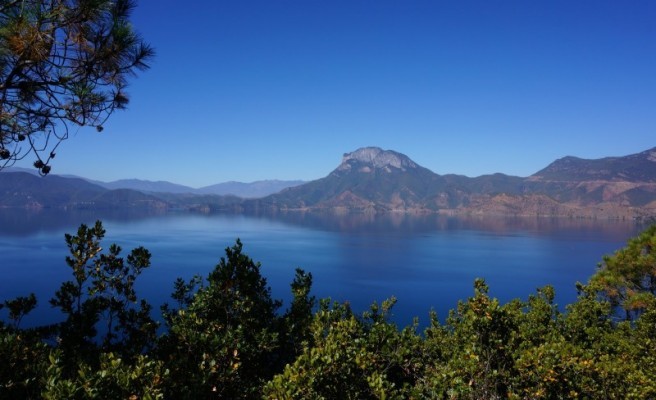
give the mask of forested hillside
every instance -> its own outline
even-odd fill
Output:
[[[363,399],[441,399],[652,398],[656,397],[656,270],[656,226],[651,227],[614,254],[604,258],[600,268],[585,284],[577,283],[579,300],[560,309],[554,302],[554,289],[547,285],[528,298],[502,304],[492,296],[484,280],[475,280],[472,294],[458,303],[447,317],[432,314],[429,326],[421,331],[417,324],[400,328],[388,319],[397,299],[391,298],[358,315],[346,304],[312,297],[312,274],[298,269],[291,285],[293,300],[287,306],[272,297],[260,265],[244,254],[241,241],[229,248],[209,276],[173,282],[172,302],[157,312],[134,290],[139,274],[150,265],[150,252],[140,246],[125,256],[117,245],[101,246],[105,232],[100,221],[93,227],[82,225],[75,235],[65,236],[70,253],[66,260],[72,275],[50,299],[37,299],[30,294],[2,303],[4,321],[0,325],[0,399],[97,399],[122,398],[136,399],[267,398],[275,399],[340,398]],[[47,301],[64,316],[59,324],[23,330],[21,320],[39,302]],[[417,310],[419,316],[428,310]]]

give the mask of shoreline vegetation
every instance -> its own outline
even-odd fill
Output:
[[[416,323],[401,328],[388,319],[396,301],[395,297],[373,305],[361,314],[354,313],[349,304],[313,297],[311,273],[298,269],[290,286],[293,297],[289,304],[273,299],[260,265],[242,252],[242,244],[238,239],[208,276],[173,282],[172,301],[161,309],[161,323],[151,317],[158,313],[135,291],[134,284],[141,272],[150,266],[150,252],[141,246],[124,255],[118,245],[101,246],[105,233],[100,221],[93,226],[81,225],[75,235],[65,235],[69,254],[66,260],[73,276],[48,301],[65,315],[59,324],[27,329],[21,328],[21,321],[41,300],[30,294],[2,302],[0,330],[0,398],[90,399],[94,398],[185,399],[208,398],[269,398],[273,399],[328,398],[380,399],[385,398],[519,398],[650,398],[656,396],[656,297],[656,226],[651,226],[609,257],[604,257],[597,272],[585,283],[577,283],[578,299],[563,309],[554,304],[555,291],[550,285],[541,288],[524,300],[516,299],[503,304],[488,294],[488,286],[481,278],[473,281],[473,293],[454,307],[445,319],[432,313],[430,325],[421,331]]]

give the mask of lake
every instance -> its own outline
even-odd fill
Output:
[[[312,273],[314,278],[313,293],[316,297],[350,302],[355,311],[362,312],[373,302],[395,296],[399,300],[393,311],[393,320],[400,325],[408,325],[416,315],[422,325],[428,324],[428,312],[434,308],[441,320],[462,300],[472,295],[474,278],[483,277],[490,286],[490,294],[504,302],[514,298],[525,299],[539,287],[550,284],[556,288],[556,301],[561,307],[576,300],[575,282],[587,280],[603,257],[624,246],[627,240],[647,227],[631,221],[519,218],[461,218],[432,215],[418,216],[397,214],[373,216],[360,214],[344,215],[299,213],[249,216],[243,215],[172,213],[148,214],[133,212],[69,212],[49,210],[35,212],[13,209],[0,209],[0,301],[35,292],[39,301],[39,307],[23,321],[23,327],[59,321],[60,316],[49,306],[48,301],[62,282],[73,277],[64,261],[67,254],[64,233],[75,233],[80,223],[92,224],[100,218],[107,232],[103,248],[114,242],[122,246],[124,255],[136,246],[144,246],[152,252],[152,265],[138,280],[138,293],[149,300],[157,309],[161,303],[168,301],[176,277],[190,278],[196,274],[207,275],[238,237],[243,241],[245,254],[262,263],[261,273],[267,278],[274,297],[290,301],[289,288],[296,266]]]

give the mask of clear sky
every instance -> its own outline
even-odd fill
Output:
[[[192,0],[185,2],[166,0],[141,0],[132,18],[135,27],[158,51],[150,69],[131,81],[129,109],[113,115],[102,133],[85,127],[59,148],[52,173],[73,174],[106,181],[124,178],[164,180],[196,187],[232,180],[248,182],[265,179],[316,179],[325,176],[338,165],[343,154],[367,145],[403,152],[416,162],[440,174],[455,173],[473,176],[497,172],[528,177],[555,159],[568,155],[590,158],[631,154],[656,146],[656,0],[611,1],[564,1],[274,0]]]

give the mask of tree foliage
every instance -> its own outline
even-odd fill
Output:
[[[634,318],[649,308],[653,308],[656,302],[656,224],[635,238],[631,239],[626,247],[617,251],[613,255],[605,257],[598,271],[591,280],[591,289],[596,290],[611,302],[611,306],[623,309],[627,319]]]
[[[102,132],[104,122],[115,110],[125,108],[129,100],[125,91],[128,77],[145,68],[155,52],[135,32],[128,21],[135,4],[134,0],[4,0],[0,6],[0,169],[31,154],[37,158],[33,165],[44,175],[50,171],[49,161],[55,157],[55,149],[76,127],[91,126]]]
[[[65,238],[70,255],[66,257],[66,262],[71,269],[74,280],[64,282],[50,301],[51,305],[59,309],[67,318],[58,326],[57,333],[67,373],[73,374],[78,363],[82,361],[88,362],[94,358],[98,350],[109,352],[117,351],[125,355],[136,355],[153,344],[157,325],[150,315],[151,307],[145,300],[139,300],[134,289],[135,281],[144,269],[150,267],[150,253],[143,247],[134,248],[125,259],[120,256],[121,248],[114,244],[110,245],[108,253],[102,254],[101,241],[106,233],[99,220],[91,228],[82,224],[75,236],[67,234]]]
[[[213,394],[222,398],[254,398],[265,377],[272,374],[275,353],[279,346],[277,311],[281,303],[272,299],[265,279],[260,275],[260,265],[242,253],[242,244],[238,239],[236,245],[225,249],[226,255],[209,275],[206,285],[198,290],[186,309],[178,310],[177,314],[170,317],[169,332],[160,339],[160,356],[171,361],[171,384],[168,394],[174,398],[206,398]],[[182,285],[177,284],[176,293]]]

